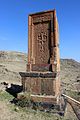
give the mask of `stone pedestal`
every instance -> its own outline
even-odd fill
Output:
[[[31,93],[31,98],[32,96],[33,101],[38,102],[44,102],[55,103],[55,105],[58,101],[59,94],[58,91],[59,87],[59,83],[57,82],[56,81],[56,73],[50,72],[44,72],[46,73],[40,72],[27,72],[23,73],[20,73],[20,74],[22,78],[23,91],[26,92]],[[58,78],[58,75],[57,76]]]

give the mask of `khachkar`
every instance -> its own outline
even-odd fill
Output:
[[[20,74],[22,78],[23,91],[31,93],[31,99],[36,102],[47,102],[57,104],[59,103],[60,89],[60,75],[59,77],[60,71],[60,66],[59,49],[59,39],[58,24],[56,15],[56,11],[54,10],[50,11],[47,11],[34,14],[30,14],[28,18],[28,29],[29,33],[28,40],[28,58],[27,71],[24,73],[20,73]]]

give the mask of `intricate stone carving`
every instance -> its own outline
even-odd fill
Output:
[[[47,36],[46,32],[43,32],[39,33],[37,37],[38,43],[40,47],[39,47],[41,52],[44,52],[45,50],[45,49],[44,45],[47,40]]]
[[[55,104],[59,102],[60,88],[59,71],[60,70],[59,67],[60,66],[59,59],[59,50],[57,43],[58,45],[58,28],[57,23],[56,14],[55,10],[51,11],[48,11],[34,14],[30,15],[29,16],[29,24],[28,22],[29,32],[28,53],[28,57],[27,72],[23,73],[21,73],[22,79],[23,90],[32,94],[33,94],[34,96],[32,100],[36,102],[40,101],[38,102],[51,102]],[[41,94],[45,96],[39,96],[39,100],[38,97],[36,95],[41,95]],[[49,99],[48,97],[49,95]]]
[[[51,20],[51,16],[52,15],[48,14],[43,16],[41,15],[33,17],[33,23],[38,23],[42,22],[49,21]]]
[[[49,27],[49,22],[45,23],[47,22],[44,23],[40,24],[42,23],[36,24],[35,23],[34,28],[35,34],[34,34],[36,49],[36,54],[35,55],[36,59],[35,63],[38,64],[44,64],[42,63],[48,64],[49,56],[50,56],[49,53],[49,31],[48,30],[50,26]]]

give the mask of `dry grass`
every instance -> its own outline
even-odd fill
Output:
[[[72,110],[70,106],[68,105],[66,112],[65,117],[63,118],[58,115],[50,113],[40,112],[39,110],[35,111],[29,108],[19,108],[19,107],[12,104],[9,102],[14,98],[10,94],[4,91],[0,91],[0,120],[77,120],[77,119]],[[26,69],[26,54],[10,52],[0,52],[0,83],[5,81],[6,82],[16,84],[21,84],[21,78],[19,74],[19,72],[27,70]],[[80,90],[80,86],[78,87],[73,83],[75,83],[79,84],[80,82],[80,63],[77,62],[72,60],[61,60],[61,76],[62,88],[66,89],[66,91],[69,90],[78,90],[76,89],[79,88]]]
[[[0,91],[0,120],[62,120],[62,118],[58,115],[55,114],[55,115],[51,113],[41,112],[38,110],[36,111],[29,108],[22,108],[10,103],[10,102],[13,98],[13,96],[8,93],[4,91]]]

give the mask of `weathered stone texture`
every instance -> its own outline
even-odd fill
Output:
[[[23,89],[25,92],[29,92],[34,95],[51,95],[53,96],[52,101],[54,98],[57,102],[57,98],[59,97],[60,91],[60,77],[59,79],[60,67],[59,51],[59,47],[58,24],[56,16],[56,11],[54,10],[50,11],[49,11],[33,14],[29,15],[28,20],[29,35],[28,40],[28,61],[26,73],[20,73],[22,77],[22,81]],[[45,101],[50,101],[50,98],[44,97],[46,98],[42,97],[42,100]],[[38,100],[40,98],[38,97],[33,97],[33,98]]]

